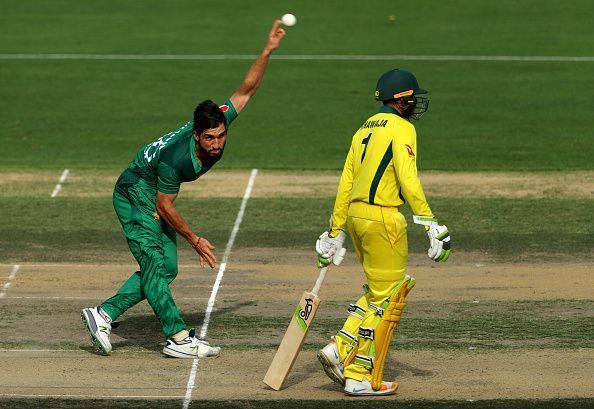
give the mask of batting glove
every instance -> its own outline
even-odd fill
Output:
[[[430,246],[428,253],[429,258],[437,262],[441,261],[445,262],[449,258],[451,251],[451,240],[448,229],[445,225],[436,225],[429,226],[427,232],[430,242]]]
[[[318,254],[318,266],[321,267],[327,266],[331,262],[338,266],[343,260],[346,249],[344,249],[343,245],[347,235],[341,230],[335,237],[330,237],[329,232],[326,231],[320,235],[316,243],[316,251]]]

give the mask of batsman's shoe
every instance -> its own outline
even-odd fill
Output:
[[[178,358],[195,358],[218,357],[220,353],[220,347],[212,347],[208,342],[199,339],[195,337],[195,329],[191,329],[188,336],[180,340],[176,340],[175,338],[171,337],[167,339],[167,343],[162,352],[166,355]]]
[[[330,343],[323,348],[324,349],[319,350],[317,355],[318,359],[322,365],[325,372],[329,378],[333,380],[333,381],[342,385],[345,385],[344,368],[343,364],[339,361],[339,357],[336,342],[330,342]]]
[[[81,315],[82,320],[90,336],[91,340],[96,352],[103,355],[109,355],[113,349],[109,339],[112,327],[112,320],[99,306],[94,308],[86,308],[82,310]]]
[[[398,386],[397,382],[390,382],[382,381],[381,386],[379,390],[374,390],[370,382],[365,376],[362,381],[358,381],[353,379],[347,378],[345,384],[344,390],[347,395],[356,396],[374,396],[391,395],[396,393]]]

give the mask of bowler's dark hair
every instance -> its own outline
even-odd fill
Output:
[[[216,104],[211,100],[205,100],[196,107],[194,111],[194,121],[193,128],[195,132],[199,134],[203,132],[204,130],[218,127],[222,122],[226,127],[226,119],[224,114],[217,104]]]

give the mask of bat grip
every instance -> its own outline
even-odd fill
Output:
[[[321,269],[317,280],[315,285],[312,290],[313,294],[317,295],[325,278],[326,273],[329,267],[330,266],[326,266]]]

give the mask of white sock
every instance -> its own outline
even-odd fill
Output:
[[[99,306],[98,308],[97,306],[97,311],[103,318],[107,323],[112,323],[112,318]]]
[[[176,341],[180,341],[188,337],[189,335],[189,331],[187,330],[182,330],[172,336],[172,338],[176,340]]]

